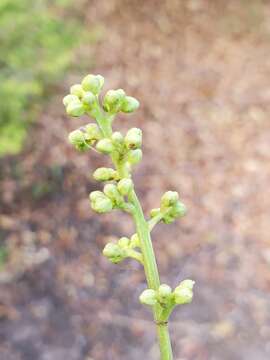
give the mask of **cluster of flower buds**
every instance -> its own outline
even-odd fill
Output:
[[[131,179],[127,178],[122,178],[117,184],[109,183],[105,185],[103,191],[94,191],[90,193],[89,197],[91,206],[93,210],[99,213],[105,213],[109,212],[113,209],[119,209],[124,208],[125,200],[125,196],[128,196],[130,192],[133,188],[133,183]],[[96,180],[101,181],[109,181],[118,179],[118,172],[110,168],[98,168],[93,175]]]
[[[164,223],[168,224],[173,222],[177,217],[182,217],[186,215],[187,209],[186,211],[186,206],[180,201],[179,200],[179,196],[177,192],[173,191],[168,191],[166,192],[165,192],[161,199],[161,204],[160,208],[156,208],[151,210],[150,214],[151,218],[153,218],[157,216],[161,216],[160,217]]]
[[[129,96],[126,95],[124,90],[122,89],[118,89],[116,90],[109,90],[105,95],[103,101],[103,109],[107,112],[111,114],[115,114],[119,112],[129,113],[133,112],[138,109],[139,105],[139,101],[133,97]]]
[[[188,279],[183,281],[172,291],[171,287],[165,284],[160,285],[159,290],[147,289],[143,291],[139,298],[141,303],[146,305],[153,306],[159,303],[163,307],[168,308],[172,308],[178,304],[187,304],[191,302],[193,297],[193,287],[195,283],[194,281]]]
[[[110,242],[104,247],[103,251],[103,255],[108,258],[111,262],[116,264],[129,257],[134,258],[137,260],[142,261],[141,257],[142,257],[141,253],[133,249],[139,247],[137,234],[134,234],[130,239],[126,237],[122,237],[117,241],[119,242],[115,243]]]
[[[104,84],[104,78],[100,75],[95,75],[89,74],[82,80],[81,84],[77,84],[73,85],[70,89],[70,94],[64,97],[63,102],[66,108],[67,114],[71,116],[76,117],[81,116],[92,109],[92,108],[97,106],[97,98]]]

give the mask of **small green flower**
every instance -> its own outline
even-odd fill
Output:
[[[139,299],[141,303],[147,305],[152,306],[156,304],[157,304],[157,295],[155,290],[151,289],[147,289],[143,291],[140,296]]]
[[[138,109],[140,104],[138,100],[133,97],[129,96],[126,96],[123,102],[121,107],[121,111],[125,113],[129,113],[133,112]]]
[[[139,237],[137,233],[136,233],[132,235],[130,241],[130,246],[131,248],[140,247],[140,242]]]
[[[171,287],[166,284],[161,284],[158,290],[158,296],[161,302],[167,302],[170,298],[172,294],[172,290]]]
[[[83,150],[81,151],[88,149],[88,146],[85,140],[83,132],[78,129],[76,130],[75,130],[70,133],[68,138],[70,143],[78,150]]]
[[[135,165],[139,163],[142,159],[142,150],[140,149],[137,149],[129,151],[127,158],[128,162],[132,165]]]
[[[102,134],[98,125],[93,123],[90,123],[85,126],[85,131],[87,135],[87,139],[92,140],[100,140],[102,138]]]
[[[91,206],[93,210],[99,213],[106,213],[110,212],[113,208],[113,205],[111,200],[103,194],[103,197],[98,197],[95,201],[91,201]]]
[[[104,188],[104,193],[116,206],[121,204],[123,201],[123,199],[118,190],[116,185],[112,184],[106,184]]]
[[[118,243],[119,247],[124,248],[125,248],[129,247],[130,243],[130,239],[126,237],[121,237],[118,241]]]
[[[65,107],[67,107],[69,103],[75,101],[75,102],[79,102],[79,98],[75,95],[68,94],[70,95],[66,95],[63,99],[63,103]]]
[[[169,207],[175,205],[179,198],[179,196],[177,192],[173,191],[168,191],[166,192],[165,192],[161,199],[161,208],[164,208]]]
[[[123,178],[125,179],[122,179],[118,182],[117,187],[120,193],[124,196],[128,195],[133,188],[134,186],[132,180],[128,178]]]
[[[93,174],[94,179],[98,181],[108,181],[115,180],[117,177],[117,171],[111,168],[102,167],[97,169],[96,169],[94,173]]]
[[[124,138],[122,134],[119,132],[114,132],[112,135],[111,139],[113,144],[117,146],[121,146],[124,142]]]
[[[110,113],[114,114],[120,111],[124,100],[125,98],[125,94],[124,90],[120,89],[116,90],[109,90],[106,94],[103,101],[103,107],[105,111]]]
[[[103,251],[103,255],[108,258],[111,262],[116,264],[123,260],[126,256],[124,249],[120,248],[118,244],[110,243],[109,243],[104,247]]]
[[[89,109],[96,103],[96,99],[95,95],[91,92],[85,92],[82,98],[82,103]]]
[[[106,154],[111,154],[114,149],[114,147],[111,140],[107,138],[105,138],[100,140],[99,140],[96,146],[96,149],[100,152]]]
[[[72,86],[71,86],[70,90],[70,94],[73,95],[77,96],[80,100],[84,95],[84,92],[82,86],[80,84],[76,84]]]
[[[142,143],[142,133],[141,129],[137,128],[131,128],[127,133],[125,137],[125,143],[128,149],[137,149],[141,147]]]
[[[66,110],[67,114],[71,116],[76,117],[82,116],[85,112],[85,110],[83,104],[79,101],[76,100],[69,102],[66,108]]]
[[[191,302],[193,297],[193,287],[195,283],[194,281],[188,279],[181,282],[178,287],[175,288],[174,293],[174,299],[176,304],[187,304]]]
[[[84,91],[91,92],[95,95],[99,94],[104,84],[104,79],[101,75],[97,75],[89,74],[82,80],[82,87]]]

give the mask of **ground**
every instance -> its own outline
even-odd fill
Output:
[[[173,313],[170,327],[176,360],[265,360],[270,358],[270,311],[269,188],[270,172],[269,137],[270,94],[268,76],[270,72],[269,18],[270,10],[267,1],[159,1],[106,1],[84,2],[87,26],[98,25],[103,36],[96,45],[80,49],[76,60],[91,58],[90,72],[104,74],[107,88],[121,87],[141,101],[141,108],[135,116],[120,116],[114,127],[124,130],[138,125],[144,132],[144,159],[133,175],[145,212],[158,205],[161,194],[169,188],[179,191],[189,210],[187,217],[171,225],[159,225],[152,234],[162,281],[175,286],[184,278],[193,278],[196,282],[194,302]],[[74,72],[69,75],[32,130],[25,150],[20,156],[1,159],[1,197],[0,234],[8,248],[9,258],[0,275],[1,360],[135,360],[143,356],[149,360],[159,359],[150,311],[138,303],[138,296],[145,287],[144,275],[140,266],[131,261],[116,266],[109,263],[101,255],[102,248],[110,236],[131,235],[133,230],[130,219],[119,213],[97,217],[89,208],[88,193],[99,186],[89,176],[95,168],[107,161],[95,154],[77,154],[66,142],[67,133],[80,125],[80,121],[67,119],[60,99],[68,92],[68,86],[81,78],[83,74]]]

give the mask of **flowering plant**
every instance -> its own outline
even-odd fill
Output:
[[[92,209],[99,213],[107,213],[115,209],[119,209],[130,214],[133,218],[136,226],[136,233],[130,237],[122,237],[115,243],[111,242],[107,244],[103,250],[103,255],[116,264],[127,258],[133,258],[144,266],[148,288],[142,292],[139,298],[142,303],[152,308],[154,320],[156,324],[160,351],[162,360],[172,360],[173,357],[168,329],[168,319],[175,306],[190,303],[192,299],[194,281],[187,279],[182,281],[174,290],[166,284],[160,284],[159,274],[150,235],[153,228],[160,222],[171,223],[178,217],[183,217],[186,213],[186,207],[180,200],[177,191],[167,191],[161,198],[160,207],[151,210],[148,221],[145,217],[135,191],[131,175],[134,166],[142,160],[142,131],[138,128],[132,128],[124,135],[117,131],[112,130],[113,121],[118,112],[131,113],[138,109],[140,103],[133,97],[127,96],[123,89],[109,90],[100,101],[100,93],[104,84],[104,78],[100,75],[94,75],[90,74],[85,77],[80,84],[73,85],[70,89],[70,94],[64,97],[63,101],[68,115],[76,117],[86,114],[95,119],[97,123],[90,123],[70,133],[69,138],[70,143],[79,151],[84,151],[93,149],[102,154],[110,155],[114,168],[100,167],[94,171],[93,176],[96,181],[106,182],[103,191],[92,191],[89,196]]]

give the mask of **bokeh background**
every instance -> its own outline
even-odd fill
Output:
[[[179,191],[189,210],[188,216],[170,226],[160,225],[152,233],[162,281],[175,286],[184,278],[193,278],[196,282],[194,303],[175,310],[170,325],[176,360],[266,360],[270,358],[270,242],[269,238],[270,180],[270,83],[270,4],[268,0],[109,0],[90,1],[44,0],[0,0],[0,239],[0,356],[1,360],[128,360],[159,358],[150,311],[138,303],[138,296],[145,287],[143,270],[131,260],[115,267],[101,256],[101,251],[110,236],[131,235],[133,230],[131,221],[119,212],[99,217],[89,209],[88,192],[99,187],[89,176],[98,165],[106,164],[105,158],[92,153],[77,154],[66,141],[68,133],[85,121],[67,118],[61,101],[71,84],[78,82],[87,73],[101,73],[106,79],[105,89],[121,87],[141,101],[141,108],[135,115],[119,117],[115,124],[118,129],[140,126],[144,132],[144,160],[135,170],[134,178],[145,211],[157,206],[164,190],[173,189]]]

